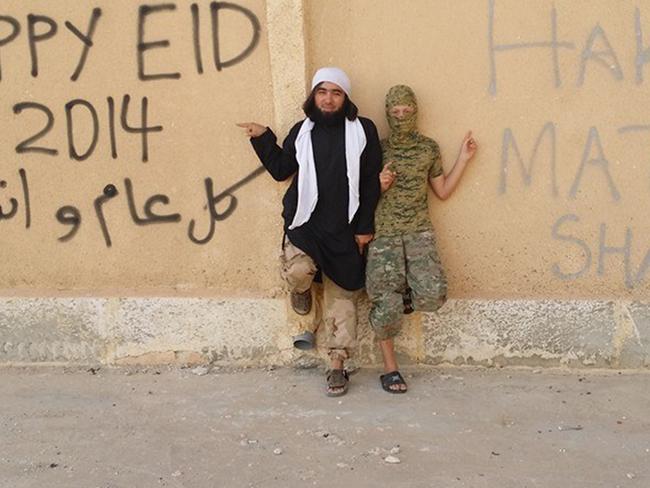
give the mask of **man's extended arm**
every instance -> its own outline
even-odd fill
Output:
[[[267,170],[275,180],[282,181],[293,175],[298,169],[298,164],[295,158],[295,151],[294,147],[295,137],[295,128],[291,131],[285,140],[282,148],[277,145],[277,139],[274,133],[268,128],[256,123],[243,123],[237,125],[246,129],[246,133],[251,137],[250,141],[258,157]]]

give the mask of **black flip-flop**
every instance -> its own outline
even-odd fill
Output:
[[[384,374],[380,376],[380,382],[383,389],[388,392],[394,394],[399,394],[406,393],[408,389],[391,389],[391,386],[400,385],[407,386],[405,381],[400,372],[396,370],[392,372]]]

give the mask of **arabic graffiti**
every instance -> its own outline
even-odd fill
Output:
[[[197,219],[190,219],[187,234],[190,241],[198,245],[204,245],[210,242],[214,236],[217,222],[227,219],[234,211],[239,201],[233,193],[254,179],[265,171],[263,167],[255,170],[217,195],[214,195],[214,183],[211,177],[205,178],[206,203],[202,209],[208,213],[208,231],[205,237],[197,238],[194,234]],[[174,212],[163,212],[161,207],[171,206],[170,198],[164,194],[154,194],[145,199],[141,213],[136,202],[134,184],[130,178],[124,178],[123,184],[130,217],[135,225],[142,226],[157,224],[175,224],[182,221],[181,213]],[[93,204],[97,220],[101,230],[106,247],[112,247],[113,241],[104,212],[104,206],[121,193],[114,184],[107,184],[95,199]],[[67,242],[75,236],[81,227],[82,218],[80,210],[72,205],[64,205],[57,210],[55,215],[59,223],[68,227],[67,233],[57,238],[61,242]],[[227,197],[229,206],[222,213],[216,210],[217,205]]]
[[[30,196],[26,170],[21,167],[18,171],[23,199],[25,223],[25,228],[29,229],[31,225],[31,219]],[[7,208],[5,204],[0,204],[0,221],[12,219],[18,213],[19,207],[19,203],[17,199],[13,197],[9,197],[10,210],[7,211],[3,210],[3,205]],[[2,179],[0,182],[0,194],[8,185],[6,180]]]
[[[208,232],[204,238],[197,238],[194,233],[195,227],[195,220],[190,221],[188,229],[188,236],[190,240],[196,244],[205,244],[211,240],[215,231],[215,223],[226,219],[233,213],[237,206],[237,199],[232,193],[265,172],[265,167],[259,167],[244,178],[214,197],[214,190],[213,183],[210,178],[206,178],[204,182],[208,201],[207,205],[210,215]],[[227,196],[229,199],[227,209],[220,213],[216,210],[217,205]]]
[[[214,181],[209,177],[204,180],[206,196],[203,211],[207,213],[207,233],[202,239],[195,236],[196,219],[192,218],[189,223],[187,233],[188,239],[195,244],[204,245],[210,242],[214,236],[217,222],[227,219],[234,212],[239,202],[234,193],[264,172],[264,168],[260,167],[216,195],[214,193]],[[172,202],[166,194],[154,194],[145,199],[141,212],[138,208],[133,181],[129,178],[124,178],[123,182],[129,214],[134,224],[138,226],[144,226],[156,224],[177,224],[183,220],[179,212],[164,212],[161,207],[170,206]],[[22,196],[22,202],[15,196],[11,196],[4,200],[0,200],[0,221],[13,219],[18,215],[20,207],[24,207],[24,227],[29,230],[31,222],[30,192],[26,170],[21,167],[18,171]],[[114,184],[107,184],[93,202],[96,218],[102,233],[106,247],[111,247],[113,243],[107,220],[104,213],[104,206],[121,193]],[[67,204],[58,208],[55,213],[56,220],[66,227],[66,232],[56,239],[60,242],[67,242],[73,239],[81,229],[82,217],[80,209],[73,205]],[[216,207],[227,198],[228,206],[224,211],[219,212]],[[9,184],[3,178],[0,182],[0,197]]]
[[[98,143],[100,121],[98,113],[93,104],[84,99],[75,99],[65,104],[67,142],[69,159],[83,162],[93,154]],[[264,167],[259,167],[243,178],[223,191],[215,195],[214,182],[210,177],[204,179],[206,202],[204,209],[208,211],[207,234],[200,238],[195,233],[197,225],[196,219],[190,219],[187,234],[190,241],[199,245],[207,244],[214,236],[217,222],[227,219],[237,209],[238,200],[233,193],[264,172]],[[144,226],[154,224],[177,223],[182,220],[181,214],[174,212],[163,212],[161,208],[171,206],[170,198],[164,194],[155,194],[147,198],[140,213],[136,204],[134,184],[130,178],[124,178],[124,188],[130,216],[135,225]],[[55,126],[55,116],[48,106],[35,102],[22,102],[14,105],[13,112],[18,116],[30,110],[45,115],[45,124],[41,129],[18,143],[14,149],[17,154],[35,153],[50,156],[59,156],[59,149],[35,144],[47,136]],[[141,98],[140,124],[133,126],[127,121],[131,97],[127,94],[122,97],[120,124],[125,133],[140,134],[142,146],[142,162],[148,162],[149,146],[148,133],[163,132],[162,125],[150,125],[148,117],[149,109],[147,96]],[[107,184],[93,202],[95,212],[106,247],[111,247],[113,242],[104,210],[105,206],[120,193],[114,184]],[[60,206],[55,213],[56,220],[67,228],[65,233],[57,238],[59,242],[67,242],[73,239],[81,228],[82,218],[80,209],[72,204]],[[92,137],[86,148],[80,149],[76,141],[77,128],[86,129],[87,127],[77,123],[73,112],[78,106],[90,115]],[[111,155],[114,160],[118,157],[116,126],[115,100],[111,97],[107,97],[107,106]],[[30,226],[30,214],[29,188],[25,169],[20,168],[19,172],[23,193],[26,228]],[[0,206],[0,220],[8,220],[14,217],[18,211],[19,204],[17,198],[11,197],[5,207],[5,212]],[[227,209],[218,212],[217,206],[223,201],[227,201]],[[1,180],[0,189],[7,188],[7,181]]]
[[[151,143],[159,143],[164,130],[150,106],[149,96],[140,96],[134,101],[129,93],[117,97],[109,96],[98,101],[76,95],[59,108],[47,100],[25,99],[12,102],[13,119],[9,122],[19,126],[6,134],[18,134],[12,144],[15,154],[37,156],[44,158],[66,158],[74,162],[115,160],[122,157],[130,136],[140,139],[139,158],[144,164],[159,155],[152,153]],[[205,73],[204,57],[210,50],[215,73],[237,65],[252,55],[260,42],[261,22],[251,10],[235,3],[214,1],[190,3],[188,16],[179,10],[174,2],[134,5],[132,12],[137,29],[131,55],[121,57],[134,60],[138,83],[160,80],[179,80],[183,73],[167,64],[165,56],[173,41],[176,55],[180,51],[193,60],[198,74]],[[116,27],[104,24],[112,17],[96,6],[84,15],[86,21],[55,18],[42,12],[26,14],[24,18],[0,14],[0,51],[10,46],[14,50],[26,45],[24,77],[42,78],[55,58],[57,63],[71,63],[65,74],[73,83],[90,74],[88,59],[101,55],[99,40],[111,39],[97,34]],[[154,193],[141,200],[137,190],[138,183],[129,177],[102,185],[92,202],[90,220],[77,202],[68,201],[54,209],[54,217],[64,230],[55,237],[60,244],[73,241],[90,221],[98,223],[105,246],[110,248],[119,237],[111,227],[111,208],[117,200],[125,202],[130,220],[137,226],[160,224],[178,225],[185,219],[174,207],[174,203],[165,193]],[[230,217],[236,210],[238,202],[235,192],[265,171],[260,167],[222,191],[216,190],[216,184],[210,176],[203,179],[205,198],[203,212],[188,220],[187,237],[194,244],[205,245],[214,238],[217,223]],[[31,226],[30,184],[38,191],[39,180],[30,168],[30,180],[24,167],[19,169],[15,184],[9,174],[0,174],[5,180],[0,180],[0,221],[18,221],[22,214],[26,230]],[[55,37],[72,35],[79,53],[64,58],[51,56]],[[17,57],[11,56],[0,62],[0,83],[11,83],[19,70],[6,65]],[[235,19],[239,32],[235,45],[227,26]],[[154,38],[153,28],[170,34]],[[156,58],[155,67],[147,62],[150,54]],[[211,30],[201,35],[202,26]],[[36,208],[44,205],[36,198]],[[225,51],[223,39],[229,39]],[[200,236],[199,228],[207,230]],[[164,29],[173,23],[173,29]]]

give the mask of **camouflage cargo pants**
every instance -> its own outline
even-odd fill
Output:
[[[411,290],[413,310],[430,312],[438,310],[446,300],[447,290],[447,281],[436,248],[435,238],[432,231],[418,233],[412,233],[396,236],[378,237],[370,243],[366,273],[366,287],[371,303],[371,307],[369,319],[377,340],[384,340],[396,336],[401,328],[403,305],[403,294],[408,286]]]
[[[283,251],[280,257],[282,278],[287,282],[290,291],[302,292],[312,288],[312,293],[314,312],[313,321],[309,326],[309,330],[314,333],[323,323],[325,328],[325,342],[324,347],[328,348],[330,358],[345,360],[349,358],[352,350],[356,347],[357,329],[357,301],[360,291],[351,291],[343,289],[323,274],[323,284],[313,283],[317,268],[315,262],[305,253],[285,238]]]

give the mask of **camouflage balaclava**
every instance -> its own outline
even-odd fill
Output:
[[[391,132],[388,138],[389,144],[394,147],[399,146],[403,147],[413,145],[417,143],[417,101],[414,92],[409,86],[403,85],[396,85],[390,88],[386,96],[385,107],[387,119]],[[401,119],[391,116],[390,111],[391,108],[399,105],[408,105],[414,108],[413,113]]]

